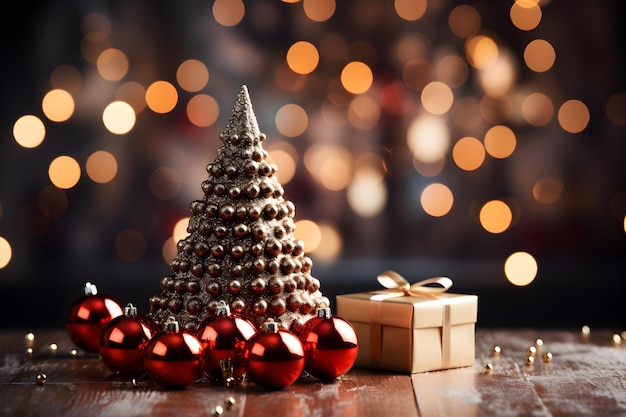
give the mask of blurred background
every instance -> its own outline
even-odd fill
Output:
[[[87,280],[125,305],[130,301],[147,314],[149,297],[156,293],[185,230],[190,201],[201,197],[206,164],[213,162],[240,85],[247,85],[270,159],[277,163],[286,198],[296,203],[297,234],[314,263],[313,272],[326,296],[379,289],[375,275],[391,268],[413,282],[442,274],[455,280],[451,292],[479,294],[479,326],[524,327],[607,327],[624,331],[626,315],[626,80],[624,6],[621,1],[545,0],[492,1],[484,0],[258,0],[120,1],[41,0],[14,4],[12,13],[2,13],[0,69],[0,310],[5,318],[2,327],[62,327],[68,305],[80,296]]]

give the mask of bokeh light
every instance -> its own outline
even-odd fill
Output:
[[[219,116],[219,104],[212,96],[205,94],[198,94],[191,98],[187,104],[186,111],[190,122],[199,127],[207,127],[213,125],[217,120]]]
[[[533,256],[526,252],[515,252],[506,259],[504,266],[504,272],[507,279],[511,284],[518,286],[527,286],[535,280],[538,272],[538,266],[537,262]]]
[[[524,60],[528,68],[536,72],[544,72],[549,70],[554,64],[556,57],[556,53],[553,46],[548,41],[541,39],[535,39],[528,44],[524,50],[524,55],[523,53]]]
[[[51,182],[58,188],[65,189],[73,188],[78,182],[81,176],[81,169],[79,163],[74,158],[64,155],[56,158],[50,163],[48,170],[48,175]]]
[[[372,98],[364,95],[360,95],[355,97],[350,103],[347,114],[350,124],[360,130],[370,130],[376,127],[380,119],[381,111],[379,103]]]
[[[399,17],[405,20],[410,21],[415,21],[419,19],[423,16],[427,9],[427,0],[394,0],[394,6],[395,10]]]
[[[436,81],[428,84],[423,88],[421,95],[421,101],[425,110],[432,114],[439,115],[446,113],[451,108],[454,98],[452,90],[444,83]]]
[[[34,148],[40,145],[45,138],[46,132],[45,126],[41,119],[34,115],[23,115],[14,123],[13,130],[13,135],[16,142],[21,146],[25,148]]]
[[[229,27],[237,25],[243,19],[245,12],[245,7],[242,0],[217,0],[213,3],[212,12],[215,19],[220,25]]]
[[[387,189],[385,184],[376,173],[372,173],[370,169],[364,172],[357,173],[347,189],[347,197],[348,203],[353,212],[360,216],[365,218],[377,216],[383,211],[387,203]]]
[[[146,90],[146,102],[149,108],[156,113],[164,114],[172,111],[175,107],[178,101],[178,94],[175,87],[170,82],[161,80],[162,81],[156,81],[149,86]]]
[[[305,250],[313,252],[318,248],[322,240],[322,235],[321,230],[317,223],[311,220],[306,219],[302,219],[295,222],[296,228],[294,232],[294,237],[299,240],[303,241]]]
[[[345,189],[350,183],[352,176],[352,155],[345,147],[334,144],[328,144],[318,143],[309,147],[304,154],[304,162],[307,169],[310,172],[314,179],[327,189],[333,191],[339,191]]]
[[[433,163],[443,159],[450,146],[450,135],[445,121],[441,117],[426,115],[422,115],[413,120],[409,126],[407,133],[407,144],[416,159],[422,162]]]
[[[523,100],[521,110],[523,118],[531,125],[538,127],[544,126],[550,122],[554,115],[554,105],[548,96],[539,92],[538,92],[527,95]]]
[[[473,171],[479,168],[485,160],[485,149],[482,143],[477,138],[471,137],[463,137],[456,142],[452,150],[452,156],[455,163],[458,167],[466,171]]]
[[[506,203],[500,200],[491,200],[483,205],[480,210],[479,218],[481,226],[487,231],[494,234],[498,234],[507,230],[511,224],[513,217],[511,209]]]
[[[610,96],[606,103],[605,108],[607,116],[611,122],[618,126],[626,126],[626,113],[624,110],[626,107],[626,93],[615,93]]]
[[[314,71],[319,62],[319,53],[316,47],[308,41],[298,41],[291,46],[287,52],[287,56],[286,58],[289,68],[296,73],[301,74],[308,74]]]
[[[460,87],[467,81],[469,73],[469,68],[467,62],[459,56],[455,54],[446,54],[437,60],[435,68],[436,75],[440,81],[446,84],[451,88]]]
[[[373,75],[372,71],[367,64],[358,61],[354,61],[347,64],[343,69],[341,73],[341,81],[344,88],[349,92],[353,94],[361,94],[369,90],[373,82]]]
[[[511,21],[516,28],[525,31],[529,31],[535,29],[541,21],[542,17],[542,11],[538,4],[534,4],[528,1],[521,2],[515,1],[512,5],[509,13]]]
[[[517,73],[515,59],[508,50],[503,50],[498,53],[494,61],[490,63],[479,72],[478,77],[481,88],[488,94],[506,94],[514,85]]]
[[[118,49],[114,48],[108,48],[100,53],[97,59],[96,64],[99,73],[106,81],[117,81],[122,79],[127,74],[129,67],[128,59],[125,53]]]
[[[273,163],[279,168],[276,174],[276,176],[279,182],[284,185],[289,183],[295,177],[297,166],[297,152],[293,146],[286,142],[280,142],[268,150],[268,156],[267,158],[268,162]]]
[[[455,35],[461,38],[468,38],[476,34],[480,30],[481,24],[481,17],[478,11],[473,6],[465,4],[462,4],[455,7],[449,14],[448,23],[451,30]]]
[[[121,101],[129,104],[132,108],[136,115],[146,108],[146,103],[145,96],[146,90],[143,85],[137,82],[133,81],[129,81],[119,86],[116,93],[116,101]]]
[[[335,12],[336,8],[336,0],[303,0],[303,9],[307,17],[313,21],[318,22],[322,22],[326,21],[332,17]]]
[[[189,223],[190,217],[185,217],[178,220],[175,225],[173,229],[172,236],[175,242],[177,242],[183,239],[189,235],[187,231]]]
[[[465,48],[466,57],[470,65],[478,69],[484,69],[495,63],[499,54],[499,48],[495,41],[491,38],[485,35],[477,35],[470,38],[466,41]]]
[[[55,89],[47,92],[42,101],[42,110],[48,119],[54,122],[63,122],[69,119],[74,112],[75,106],[74,100],[70,93],[61,89]]]
[[[549,177],[544,177],[537,181],[534,185],[532,191],[533,196],[536,201],[546,204],[551,204],[558,200],[562,193],[564,186],[563,182],[557,178]]]
[[[190,92],[197,92],[205,88],[209,80],[209,71],[204,63],[196,59],[188,59],[179,65],[176,72],[176,79],[180,87],[184,90]]]
[[[0,236],[0,269],[4,268],[10,263],[12,256],[12,248],[10,244],[6,238]]]
[[[332,224],[322,223],[319,226],[321,237],[320,243],[314,252],[310,252],[314,256],[315,262],[317,262],[329,264],[337,260],[341,254],[343,243],[342,235]]]
[[[116,158],[110,153],[106,151],[96,151],[89,156],[86,163],[86,172],[90,179],[97,183],[107,183],[113,180],[117,174],[118,166]]]
[[[515,150],[517,141],[516,136],[512,129],[504,125],[497,125],[492,127],[485,133],[484,140],[484,146],[487,153],[494,158],[503,159],[509,157]]]
[[[119,135],[125,134],[132,130],[136,121],[136,116],[134,110],[128,103],[121,101],[115,101],[106,106],[103,112],[102,119],[105,127],[112,133]]]
[[[579,133],[586,128],[590,120],[590,113],[586,105],[582,101],[573,99],[567,101],[562,104],[558,111],[558,115],[557,115],[559,123],[562,129],[570,133]]]
[[[294,104],[286,104],[277,111],[275,119],[276,126],[279,132],[285,136],[290,137],[296,137],[302,135],[308,127],[308,116],[305,110],[301,106]]]
[[[423,209],[428,215],[435,217],[440,217],[448,214],[452,207],[454,202],[454,197],[449,187],[440,183],[433,183],[424,188],[420,196],[420,202]]]

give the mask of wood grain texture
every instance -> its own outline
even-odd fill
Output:
[[[63,330],[35,332],[34,352],[30,356],[25,353],[25,331],[0,332],[0,416],[65,416],[72,417],[139,416],[162,417],[189,415],[210,417],[213,407],[224,404],[225,397],[233,396],[238,403],[223,416],[271,417],[286,416],[420,416],[424,417],[435,416],[626,416],[626,347],[612,344],[612,331],[594,332],[586,339],[577,331],[478,330],[476,336],[476,362],[470,367],[409,375],[355,368],[334,381],[324,382],[312,377],[303,377],[284,390],[268,391],[251,383],[229,388],[210,382],[199,382],[182,390],[165,390],[144,376],[138,377],[135,384],[110,372],[97,355],[80,352],[75,356],[70,355],[72,345]],[[544,340],[533,365],[526,364],[527,349],[534,345],[537,338]],[[35,376],[43,371],[49,377],[45,385],[36,385]],[[541,357],[544,352],[552,352],[552,362],[544,362]],[[501,345],[502,351],[499,356],[493,356],[493,345]],[[488,362],[494,367],[490,373],[484,373],[483,366]],[[50,343],[56,343],[59,347],[54,355],[49,349]]]

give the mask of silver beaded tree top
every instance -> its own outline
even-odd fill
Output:
[[[172,315],[184,330],[195,331],[202,320],[216,313],[220,301],[224,301],[232,312],[244,316],[261,329],[266,319],[271,318],[286,328],[292,328],[313,317],[318,306],[322,304],[329,305],[329,300],[321,293],[319,280],[311,276],[312,260],[304,254],[303,242],[294,238],[295,205],[283,197],[284,191],[276,176],[277,167],[266,160],[268,154],[261,146],[266,137],[259,129],[246,86],[242,86],[225,130],[220,136],[222,143],[214,162],[207,166],[208,179],[202,182],[203,199],[192,201],[190,206],[191,216],[187,230],[189,235],[177,243],[177,254],[170,263],[171,273],[160,280],[161,292],[150,298],[150,317],[162,325]]]

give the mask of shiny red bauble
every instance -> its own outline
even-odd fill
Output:
[[[263,329],[249,339],[244,350],[244,366],[249,380],[262,387],[269,389],[280,389],[288,386],[295,382],[303,372],[305,363],[303,346],[299,339],[292,332],[278,327],[278,323],[270,320],[264,323]]]
[[[113,372],[124,375],[128,375],[144,371],[143,356],[143,350],[148,342],[159,330],[155,322],[147,317],[137,313],[137,308],[129,303],[124,310],[124,315],[119,316],[114,318],[107,324],[102,332],[100,340],[100,357],[107,367]]]
[[[221,300],[214,316],[210,316],[200,323],[196,335],[202,344],[204,351],[204,371],[208,376],[219,379],[230,377],[239,378],[243,376],[245,372],[243,364],[243,354],[246,343],[257,331],[253,324],[243,317],[231,313],[228,305]],[[233,375],[224,375],[230,367]],[[226,371],[224,365],[229,360]]]
[[[114,300],[104,295],[99,294],[95,285],[87,282],[84,291],[84,295],[73,303],[68,310],[66,316],[66,329],[71,340],[75,345],[84,350],[90,352],[99,352],[101,334],[107,324],[114,318],[123,314],[122,307]]]
[[[155,335],[147,344],[143,354],[145,370],[150,378],[163,387],[169,389],[180,389],[192,384],[201,376],[204,362],[203,349],[199,340],[192,334],[180,331],[178,322],[171,318],[166,322],[163,330]]]
[[[358,338],[352,325],[347,321],[337,316],[332,316],[329,308],[324,307],[317,310],[317,317],[308,320],[297,333],[304,347],[305,359],[305,370],[315,377],[324,380],[331,380],[346,373],[355,363],[358,352]]]

